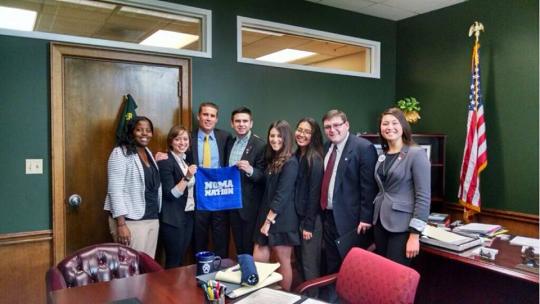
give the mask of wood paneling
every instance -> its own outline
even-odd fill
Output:
[[[50,229],[42,231],[37,231],[7,234],[0,235],[0,279],[0,303],[45,303],[46,298],[45,281],[45,274],[52,262],[51,245],[52,238]]]
[[[537,215],[527,214],[518,212],[498,210],[496,209],[483,208],[481,213],[475,214],[471,220],[475,222],[485,223],[498,224],[508,229],[510,234],[515,235],[519,235],[538,238],[539,236],[539,216]],[[463,208],[460,204],[445,202],[444,207],[445,211],[450,214],[453,221],[458,220],[463,220]]]

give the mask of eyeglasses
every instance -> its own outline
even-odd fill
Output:
[[[343,125],[346,123],[344,122],[340,123],[338,123],[332,124],[324,125],[324,127],[323,127],[325,130],[338,129]]]
[[[296,131],[297,132],[304,135],[312,135],[312,130],[305,129],[299,128],[297,128]]]

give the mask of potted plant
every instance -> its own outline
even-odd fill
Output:
[[[421,117],[420,118],[419,111],[421,110],[420,103],[413,97],[407,97],[397,101],[397,105],[399,109],[403,111],[406,119],[408,122],[412,124],[417,122]]]

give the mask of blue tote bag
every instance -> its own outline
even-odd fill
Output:
[[[196,181],[196,206],[197,210],[208,211],[217,211],[242,208],[241,182],[239,169],[235,166],[219,168],[203,168],[199,167],[195,175]]]

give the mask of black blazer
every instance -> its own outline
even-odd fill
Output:
[[[264,193],[263,204],[262,208],[260,209],[257,230],[261,227],[266,219],[269,209],[271,209],[277,214],[276,223],[271,225],[269,232],[273,233],[286,232],[292,232],[297,233],[299,225],[294,203],[295,184],[298,171],[298,161],[294,155],[287,160],[278,174],[272,174],[266,173],[266,188]]]
[[[220,167],[224,167],[228,160],[228,156],[226,152],[226,148],[229,142],[233,139],[230,133],[226,131],[218,129],[214,129],[214,133],[215,135],[219,153],[219,163]],[[195,129],[192,133],[191,144],[191,148],[188,152],[188,159],[192,164],[199,165],[198,154],[198,130],[200,129]]]
[[[300,226],[307,231],[313,232],[315,223],[315,219],[320,210],[320,195],[324,169],[323,159],[315,156],[311,165],[311,169],[309,168],[307,159],[301,158],[299,154],[297,154],[297,158],[299,161],[299,166],[298,175],[296,180],[295,203],[296,211],[300,219]]]
[[[245,174],[241,174],[241,178],[242,198],[243,208],[238,209],[240,215],[243,220],[252,222],[256,220],[258,212],[265,186],[264,173],[266,165],[265,158],[265,150],[266,146],[264,141],[256,135],[252,134],[249,139],[245,149],[240,160],[247,160],[253,168],[253,174],[249,177]],[[235,141],[234,139],[229,141],[226,151],[227,159],[226,164],[230,166],[235,164],[229,164],[229,157]]]
[[[160,217],[162,222],[163,222],[176,227],[182,227],[185,221],[186,215],[185,210],[188,193],[187,188],[179,198],[174,197],[170,190],[185,176],[171,152],[168,152],[168,159],[159,161],[158,164],[161,180],[163,192],[163,197]]]
[[[343,149],[336,173],[333,197],[333,213],[338,233],[341,236],[357,227],[360,222],[371,224],[372,222],[374,205],[373,206],[374,198],[377,192],[377,186],[373,174],[377,158],[377,154],[373,145],[367,140],[350,134]],[[328,152],[330,143],[325,144],[325,156]]]

